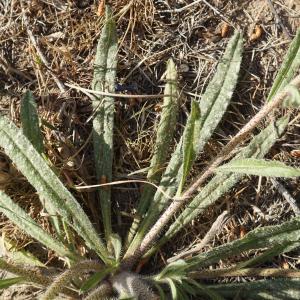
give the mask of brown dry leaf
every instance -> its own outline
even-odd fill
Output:
[[[224,23],[221,28],[221,29],[220,33],[222,38],[224,38],[228,36],[230,27],[227,23]]]
[[[250,42],[253,42],[259,39],[262,35],[263,31],[261,26],[260,25],[256,25],[254,30],[249,39]]]
[[[292,150],[290,153],[291,156],[297,158],[299,158],[300,156],[300,150]]]
[[[105,0],[100,0],[97,11],[96,15],[97,13],[97,17],[98,16],[100,17],[104,15],[105,5]]]

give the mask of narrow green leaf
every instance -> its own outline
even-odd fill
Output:
[[[61,242],[54,239],[31,218],[27,213],[10,199],[4,192],[0,190],[0,211],[22,230],[35,239],[44,245],[48,248],[53,250],[60,256],[69,258],[73,260],[77,260],[79,258],[75,254],[69,251]]]
[[[225,52],[217,68],[215,75],[209,84],[200,102],[201,120],[199,120],[200,115],[196,101],[192,107],[193,110],[188,119],[186,127],[183,136],[171,158],[170,162],[165,172],[162,177],[160,184],[160,188],[164,189],[167,194],[171,196],[175,194],[180,183],[180,190],[195,159],[207,141],[211,136],[221,119],[228,106],[237,81],[242,55],[242,38],[240,33],[236,32],[227,45]],[[130,248],[130,252],[139,244],[144,235],[160,213],[165,207],[168,201],[160,191],[156,191],[154,199],[149,208],[149,213],[141,224],[140,229]],[[188,142],[192,143],[192,148],[188,148]],[[183,155],[183,148],[185,152]],[[193,148],[193,154],[191,151]]]
[[[99,236],[85,213],[79,204],[70,192],[66,188],[49,166],[28,140],[16,126],[5,117],[0,117],[0,146],[4,148],[5,153],[10,157],[17,167],[34,187],[37,191],[41,199],[54,209],[55,215],[59,216],[81,236],[85,241],[88,247],[96,251],[103,261],[107,262],[111,261],[105,248]]]
[[[224,54],[217,68],[216,73],[212,80],[210,82],[204,94],[201,98],[200,105],[202,127],[199,135],[199,139],[196,144],[197,148],[196,152],[197,154],[202,151],[204,146],[215,130],[227,109],[237,82],[241,63],[243,46],[242,44],[243,40],[240,32],[238,30],[230,40],[227,46]]]
[[[163,165],[168,157],[168,153],[173,137],[176,126],[177,117],[179,108],[179,93],[177,85],[177,74],[176,67],[172,59],[167,62],[166,79],[166,85],[164,91],[164,95],[165,93],[162,109],[160,121],[158,125],[156,140],[156,143],[154,147],[154,152],[153,156],[151,160],[150,168],[148,172],[147,178],[152,181],[157,182],[161,176]]]
[[[121,256],[122,250],[122,242],[121,237],[117,234],[111,234],[110,239],[111,244],[114,250],[115,257],[116,261],[119,261]]]
[[[235,173],[251,175],[273,177],[300,177],[300,169],[291,167],[281,162],[277,161],[267,161],[262,159],[248,158],[246,159],[240,159],[232,161],[226,164],[219,167],[216,171],[222,173]]]
[[[233,269],[237,270],[252,266],[257,266],[262,264],[266,262],[271,262],[271,259],[276,256],[280,255],[282,253],[287,252],[292,250],[291,247],[292,245],[277,245],[273,247],[272,247],[261,254],[255,256],[245,261],[238,263]]]
[[[185,209],[176,219],[161,239],[156,245],[147,255],[148,256],[152,254],[175,235],[180,230],[203,212],[208,207],[214,203],[223,195],[227,192],[238,182],[243,178],[243,174],[229,174],[223,175],[219,174],[214,177],[211,180],[207,185],[202,188],[200,192],[188,205]],[[284,131],[288,123],[288,118],[284,117],[276,121],[275,125],[271,124],[265,129],[251,140],[251,141],[247,146],[243,148],[239,154],[235,156],[232,161],[236,159],[251,157],[255,157],[260,158],[264,156]]]
[[[165,300],[167,299],[166,295],[164,291],[160,286],[159,284],[154,283],[155,288],[158,290],[159,295],[160,299],[159,297],[160,300]]]
[[[189,283],[195,286],[197,290],[197,295],[202,294],[206,295],[212,300],[224,300],[224,299],[218,292],[211,289],[206,285],[202,284],[199,283],[194,280],[189,279]]]
[[[0,289],[5,289],[13,285],[26,281],[27,280],[23,277],[13,277],[15,278],[4,279],[0,279]]]
[[[209,285],[208,288],[212,291],[216,292],[221,295],[226,299],[236,299],[259,300],[296,300],[300,299],[300,280],[292,278],[285,279],[281,278],[280,279],[264,280],[259,280],[247,282],[239,283],[221,284]],[[201,293],[201,295],[205,296],[205,292]]]
[[[169,149],[172,141],[175,129],[179,106],[179,95],[177,85],[177,74],[176,67],[172,59],[167,62],[166,79],[166,84],[164,92],[165,93],[161,116],[157,131],[156,142],[154,148],[154,153],[150,165],[147,176],[148,181],[158,184],[163,170],[164,164],[168,156]],[[140,219],[147,210],[150,202],[152,200],[156,190],[152,185],[144,185],[143,191],[141,197],[137,210],[137,214],[129,231],[127,242],[129,244],[132,240],[140,222]]]
[[[200,116],[201,116],[199,103],[193,101],[192,103],[190,117],[188,118],[183,137],[183,168],[182,175],[177,194],[181,194],[184,184],[191,168],[194,161],[195,161],[198,150],[197,143],[199,139],[199,135],[201,128],[201,121]]]
[[[0,239],[0,253],[1,253],[13,261],[14,263],[19,264],[24,264],[32,266],[45,267],[45,265],[36,257],[31,253],[22,249],[18,249],[17,245],[12,241],[5,237],[4,233]]]
[[[233,256],[245,251],[252,249],[272,248],[278,246],[278,247],[286,245],[282,250],[283,253],[290,250],[289,245],[300,247],[299,237],[300,239],[300,217],[296,217],[289,221],[285,222],[279,225],[261,227],[250,231],[245,237],[217,247],[207,252],[186,260],[189,267],[185,266],[185,270],[191,270],[206,266],[217,262],[221,259],[225,259]]]
[[[272,87],[268,96],[267,101],[269,101],[289,83],[299,69],[300,65],[300,30],[299,28],[285,56],[284,60],[278,73],[275,79]]]
[[[95,167],[98,180],[103,179],[107,182],[111,182],[112,178],[113,143],[114,109],[114,97],[109,97],[97,96],[92,101],[93,107],[96,113],[93,122],[93,137],[94,151]],[[117,60],[117,51],[118,47],[117,42],[117,35],[115,22],[110,7],[106,6],[106,20],[97,47],[94,68],[94,76],[92,84],[93,90],[114,93],[115,91],[115,87]],[[99,189],[99,195],[106,239],[109,240],[110,233],[112,232],[111,223],[111,192],[110,188]]]
[[[35,148],[39,153],[44,153],[43,140],[39,124],[39,120],[37,110],[37,106],[34,98],[31,92],[27,91],[21,101],[20,114],[23,132],[24,134],[29,140]]]
[[[36,103],[32,93],[28,90],[25,94],[21,101],[20,115],[21,119],[23,133],[28,139],[32,144],[35,149],[41,154],[44,152],[43,140],[42,135],[39,124],[39,120]],[[44,201],[45,210],[47,211],[50,216],[51,222],[58,236],[62,237],[63,234],[61,230],[61,223],[59,219],[55,215],[56,211],[48,201]]]
[[[163,280],[167,278],[183,278],[185,275],[185,273],[182,273],[182,269],[183,271],[187,265],[185,261],[181,259],[180,259],[176,261],[168,264],[158,275],[154,276],[154,280],[156,281],[160,281]]]
[[[171,292],[172,296],[172,299],[175,300],[180,299],[178,293],[179,295],[179,292],[174,282],[173,281],[173,280],[167,278],[166,280],[168,284],[170,287]]]
[[[204,146],[207,141],[211,136],[227,108],[237,81],[241,61],[242,45],[242,38],[240,33],[236,32],[229,42],[224,54],[217,68],[216,74],[208,86],[205,93],[202,98],[200,104],[201,118],[199,121],[199,113],[196,101],[192,107],[193,111],[189,116],[183,135],[175,150],[167,167],[160,181],[160,188],[172,197],[176,192],[180,183],[179,193],[184,183],[187,175],[195,159]],[[131,244],[126,254],[127,256],[134,251],[140,243],[145,234],[167,204],[169,200],[158,190],[157,190],[152,201],[147,214],[143,220],[136,235]],[[192,144],[193,154],[188,147],[189,140]],[[184,162],[183,151],[185,151],[185,164]]]

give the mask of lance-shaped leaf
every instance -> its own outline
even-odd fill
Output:
[[[277,246],[282,247],[282,253],[288,252],[291,249],[300,246],[300,217],[296,217],[289,221],[285,222],[279,225],[267,226],[255,229],[246,234],[245,237],[215,248],[207,252],[186,260],[188,267],[185,265],[185,270],[191,271],[217,262],[221,259],[225,259],[239,254],[244,251],[253,249],[272,248]]]
[[[31,91],[27,91],[21,101],[20,115],[21,119],[22,127],[23,134],[27,137],[37,151],[41,154],[44,152],[43,140],[41,130],[40,132],[39,120],[36,103]],[[54,227],[57,234],[62,237],[63,234],[61,230],[61,226],[60,221],[55,215],[55,210],[49,202],[45,201],[45,209],[50,216],[50,219]]]
[[[153,201],[151,203],[147,213],[143,220],[140,224],[137,233],[131,243],[124,257],[128,256],[135,251],[135,250],[140,244],[142,240],[150,226],[154,223],[157,217],[164,208],[167,200],[161,192],[162,189],[165,193],[171,196],[175,194],[181,176],[177,176],[180,171],[180,167],[182,164],[182,150],[181,152],[182,138],[176,148],[167,167],[167,168],[163,175],[159,186],[161,190],[156,191]]]
[[[5,152],[34,187],[43,201],[47,201],[55,210],[56,215],[61,217],[63,221],[72,227],[85,241],[88,247],[96,251],[103,261],[110,262],[107,251],[89,219],[79,204],[73,196],[65,187],[46,162],[36,150],[29,141],[17,127],[5,117],[0,117],[0,146],[3,147]]]
[[[247,159],[240,159],[232,161],[228,163],[217,168],[216,172],[225,173],[231,173],[231,172],[235,173],[251,175],[271,177],[300,177],[300,169],[291,167],[281,162],[277,161],[268,161],[261,159],[249,158]]]
[[[14,263],[19,264],[24,264],[28,265],[33,266],[45,267],[45,265],[36,257],[31,253],[17,246],[18,245],[14,242],[5,237],[5,236],[4,232],[2,236],[0,239],[0,253],[4,256],[12,260]]]
[[[283,253],[287,252],[300,246],[299,238],[300,236],[300,217],[296,217],[289,221],[285,222],[280,225],[268,226],[255,229],[248,233],[245,237],[215,248],[207,252],[199,254],[191,258],[185,260],[185,264],[177,266],[177,272],[181,274],[185,273],[187,277],[190,272],[218,262],[227,258],[238,255],[244,251],[255,249],[281,247]],[[175,263],[172,263],[164,268],[168,270]]]
[[[275,79],[267,99],[268,102],[289,83],[299,69],[300,65],[300,29],[298,29],[298,30],[295,37],[290,45],[286,55],[279,71]]]
[[[20,114],[22,126],[22,129],[24,134],[29,140],[33,145],[40,154],[44,151],[42,135],[40,130],[39,121],[37,110],[37,106],[34,98],[31,92],[27,91],[21,101]]]
[[[216,292],[226,299],[236,299],[259,300],[296,300],[300,299],[300,280],[295,278],[279,278],[281,279],[261,280],[239,283],[222,284],[208,285],[207,288],[212,291]],[[201,292],[199,290],[199,296],[206,296],[205,291]]]
[[[196,101],[192,106],[193,110],[189,116],[187,122],[183,135],[174,152],[160,182],[160,188],[171,197],[175,194],[180,183],[179,193],[184,184],[188,173],[195,159],[213,133],[216,127],[220,121],[228,106],[237,81],[242,55],[242,38],[240,33],[237,31],[228,44],[224,54],[217,68],[216,73],[212,80],[209,84],[200,102],[200,113]],[[126,255],[130,255],[140,243],[145,234],[164,208],[165,209],[168,199],[157,189],[153,200],[135,238],[127,251]]]
[[[114,109],[114,97],[109,97],[95,96],[92,102],[95,112],[95,116],[93,122],[93,139],[95,166],[97,178],[103,182],[111,182],[112,178],[113,143]],[[94,68],[94,76],[92,86],[93,90],[114,93],[115,91],[115,85],[117,61],[117,35],[115,22],[111,10],[107,5],[106,10],[106,20],[97,47]],[[111,222],[111,192],[110,188],[101,188],[99,192],[100,201],[105,233],[108,241],[111,231],[112,233]]]
[[[0,191],[0,211],[15,224],[22,230],[35,239],[44,245],[48,248],[56,252],[60,256],[69,258],[73,260],[78,260],[79,256],[77,256],[72,252],[67,249],[61,242],[56,240],[52,237],[39,225],[20,207],[16,204],[2,191]]]
[[[201,128],[201,120],[200,116],[201,116],[199,103],[193,101],[192,103],[190,117],[188,118],[183,137],[183,158],[182,175],[177,193],[180,195],[182,191],[185,182],[193,163],[195,160],[198,153],[197,141],[199,140],[199,135]]]
[[[158,125],[156,141],[154,148],[154,153],[150,165],[147,176],[148,181],[158,184],[161,177],[162,171],[167,158],[175,129],[179,106],[179,97],[177,85],[177,74],[176,67],[172,59],[170,59],[167,64],[166,77],[166,84],[164,92],[164,99],[160,121]],[[156,190],[153,186],[145,184],[137,210],[137,213],[130,230],[127,243],[130,243],[138,227],[141,218],[147,210]]]
[[[242,44],[243,40],[240,32],[236,32],[229,42],[218,66],[215,75],[208,85],[204,94],[201,98],[200,104],[201,118],[201,130],[199,134],[197,142],[194,142],[196,147],[196,153],[198,154],[202,149],[217,127],[227,109],[237,82],[242,56],[242,51],[243,47]]]
[[[219,175],[221,174],[214,176],[206,186],[202,188],[200,192],[188,205],[182,213],[178,216],[174,222],[169,228],[165,234],[152,250],[146,255],[148,256],[158,249],[169,240],[180,230],[203,212],[208,207],[217,201],[220,197],[231,189],[238,181],[242,179],[243,175],[239,174],[233,174]],[[253,138],[249,144],[241,150],[241,151],[232,161],[236,159],[248,157],[256,157],[260,158],[264,156],[284,131],[288,123],[288,118],[284,117],[275,123],[275,126],[271,124],[259,134]]]

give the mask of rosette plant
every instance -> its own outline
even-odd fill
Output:
[[[3,191],[0,192],[0,211],[17,226],[39,243],[51,251],[65,263],[66,271],[49,273],[44,264],[24,251],[19,253],[23,259],[14,262],[13,256],[0,258],[0,268],[16,275],[11,278],[0,280],[0,287],[6,288],[13,284],[27,283],[40,286],[42,300],[70,298],[77,299],[233,299],[240,296],[246,299],[300,299],[300,282],[296,277],[300,275],[295,271],[257,267],[273,257],[300,247],[300,217],[296,216],[278,225],[261,227],[249,232],[244,237],[204,252],[203,248],[226,219],[226,211],[219,217],[200,243],[180,253],[170,253],[167,264],[155,274],[138,274],[136,266],[142,262],[149,261],[165,243],[169,242],[186,226],[202,214],[242,179],[246,174],[262,176],[295,177],[300,176],[300,170],[278,162],[262,159],[286,130],[289,120],[289,114],[272,118],[268,125],[257,134],[252,136],[252,130],[273,111],[281,106],[299,106],[300,75],[296,76],[300,62],[300,34],[299,30],[291,44],[264,106],[228,143],[217,156],[193,182],[186,182],[193,164],[219,124],[231,100],[238,78],[242,58],[243,44],[242,34],[237,30],[230,39],[213,77],[199,101],[194,100],[182,134],[170,159],[168,153],[172,149],[180,101],[175,63],[170,59],[167,63],[163,105],[157,130],[155,147],[143,189],[132,224],[125,237],[113,231],[111,204],[112,200],[109,186],[98,186],[101,211],[99,215],[103,224],[103,233],[97,232],[92,223],[76,199],[60,180],[43,151],[43,143],[35,101],[31,93],[27,92],[22,100],[21,111],[22,128],[19,128],[4,116],[0,116],[0,145],[17,168],[35,189],[52,224],[52,234],[46,231]],[[98,181],[112,183],[113,139],[115,100],[115,85],[118,50],[116,27],[111,11],[107,7],[105,24],[97,47],[92,88],[89,93],[94,108],[93,127],[94,164]],[[225,269],[215,269],[207,268],[220,261],[253,249],[261,249],[257,256]],[[225,276],[264,276],[265,279],[239,283],[208,283],[210,279]],[[77,250],[78,243],[84,244],[88,251],[85,257]]]

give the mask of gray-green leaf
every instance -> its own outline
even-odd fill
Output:
[[[86,242],[87,246],[96,251],[99,256],[106,262],[110,262],[109,256],[98,234],[94,228],[88,217],[71,193],[67,190],[63,184],[45,161],[19,129],[11,122],[7,118],[2,116],[0,119],[0,146],[4,148],[5,153],[10,157],[17,167],[24,175],[27,179],[36,189],[41,199],[50,205],[57,217],[60,217],[80,235]]]
[[[79,256],[77,256],[66,248],[61,242],[56,240],[52,237],[41,227],[21,208],[16,204],[2,191],[0,191],[0,211],[14,223],[22,230],[35,239],[44,245],[48,248],[53,250],[60,256],[64,257],[68,257],[74,260],[78,260]]]
[[[290,45],[280,69],[275,79],[267,99],[268,102],[289,83],[299,69],[300,65],[300,29],[298,29],[298,30],[295,37]]]
[[[261,159],[247,158],[249,159],[241,159],[232,161],[229,163],[221,166],[215,171],[222,173],[230,173],[232,172],[242,174],[261,176],[272,177],[296,177],[300,176],[300,169],[291,167],[281,162],[277,161],[268,161]]]
[[[43,142],[42,136],[39,124],[39,120],[37,110],[37,106],[34,98],[31,92],[27,91],[21,101],[20,114],[23,132],[24,134],[30,141],[39,153],[41,153],[44,151]]]
[[[114,97],[94,96],[92,103],[95,111],[95,116],[93,122],[93,139],[94,149],[95,167],[98,180],[101,179],[106,182],[111,182],[112,178],[113,143],[114,109]],[[115,85],[117,61],[117,34],[115,22],[112,13],[111,9],[108,5],[106,8],[106,19],[97,47],[94,68],[94,76],[92,84],[93,90],[115,93]],[[99,188],[99,195],[104,226],[105,234],[108,241],[109,236],[112,231],[111,224],[111,188]]]

